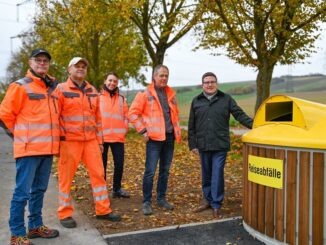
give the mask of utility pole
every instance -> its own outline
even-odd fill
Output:
[[[326,74],[326,48],[324,52],[323,63],[323,73]]]
[[[33,0],[26,0],[20,3],[16,4],[16,17],[18,23],[19,21],[19,8],[20,6],[32,1]]]
[[[11,36],[10,39],[10,46],[11,54],[13,54],[13,40],[17,38],[21,38],[27,36],[27,34],[19,34],[15,36]]]
[[[16,21],[19,22],[19,10],[20,6],[21,6],[32,1],[33,0],[26,0],[16,4]],[[21,38],[27,35],[28,34],[19,34],[15,36],[11,36],[10,39],[10,49],[12,55],[13,53],[13,40],[17,38]]]
[[[293,93],[294,91],[293,80],[292,75],[293,67],[292,65],[288,65],[288,75],[286,77],[286,92],[289,93]]]

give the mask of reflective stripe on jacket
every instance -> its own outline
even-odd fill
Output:
[[[136,96],[130,107],[129,112],[129,120],[140,134],[146,130],[150,139],[154,140],[161,141],[165,140],[165,125],[163,111],[161,106],[156,92],[154,86],[153,81],[147,88],[144,92],[139,92]],[[167,86],[166,89],[166,93],[170,109],[171,119],[173,126],[174,130],[174,134],[177,142],[181,142],[181,132],[179,124],[179,112],[177,104],[176,94],[174,90]]]
[[[103,134],[104,142],[118,142],[125,143],[125,136],[128,130],[128,108],[126,100],[123,96],[117,93],[111,97],[109,93],[105,90],[102,90],[100,96],[100,106],[101,110],[102,122]]]
[[[57,99],[52,93],[55,85],[55,81],[53,81],[53,87],[47,88],[44,82],[39,78],[35,76],[28,70],[26,77],[15,82],[11,83],[6,93],[5,97],[0,106],[0,124],[5,127],[9,135],[13,138],[14,148],[14,158],[27,156],[48,155],[57,154],[59,150],[59,124],[57,108]]]
[[[60,118],[60,136],[61,140],[72,141],[86,141],[98,138],[97,139],[99,145],[103,143],[102,127],[99,103],[99,95],[96,89],[85,80],[86,85],[83,89],[79,88],[69,79],[64,83],[58,84],[55,94],[58,98],[58,102]]]

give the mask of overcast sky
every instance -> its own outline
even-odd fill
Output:
[[[254,80],[257,74],[255,70],[251,68],[241,66],[236,64],[231,60],[223,56],[212,56],[210,51],[199,51],[193,52],[192,50],[195,45],[195,40],[191,35],[187,35],[172,47],[168,51],[165,59],[165,63],[170,69],[170,77],[169,84],[173,86],[194,85],[200,83],[200,79],[202,74],[208,71],[214,72],[218,77],[220,82],[228,82]],[[19,38],[14,38],[24,30],[28,30],[31,25],[31,20],[35,10],[35,6],[32,1],[20,0],[21,1],[5,0],[0,0],[0,25],[1,29],[0,42],[0,78],[6,76],[6,68],[10,60],[11,51],[18,51],[20,44]],[[324,30],[321,36],[321,39],[316,42],[319,51],[310,58],[306,60],[306,64],[302,64],[287,66],[280,66],[276,67],[273,76],[289,75],[303,75],[311,73],[321,73],[326,74],[326,34]],[[149,80],[151,72],[150,69],[146,74]],[[16,4],[23,3],[19,8],[18,13]],[[19,22],[16,21],[19,17]]]

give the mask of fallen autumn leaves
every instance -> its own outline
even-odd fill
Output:
[[[93,200],[87,172],[82,164],[80,166],[75,177],[72,189],[72,194],[78,206],[90,219],[102,234],[108,234],[167,226],[206,221],[213,219],[211,209],[200,213],[193,213],[192,211],[200,202],[202,197],[201,190],[201,178],[199,157],[189,152],[187,144],[187,132],[183,130],[183,140],[181,144],[176,144],[174,157],[170,172],[167,196],[168,201],[174,204],[175,208],[173,211],[166,211],[155,206],[157,174],[156,173],[153,190],[153,208],[154,214],[150,216],[144,216],[142,213],[142,179],[144,170],[145,154],[145,145],[141,137],[133,131],[128,133],[125,148],[125,166],[123,178],[123,188],[127,190],[131,195],[131,199],[111,199],[111,206],[114,211],[122,215],[122,221],[117,223],[99,221],[95,219],[95,214]],[[232,148],[228,155],[227,162],[225,169],[225,199],[221,212],[224,218],[229,217],[233,217],[241,215],[242,184],[242,144],[239,137],[231,135]],[[113,165],[111,153],[110,152],[109,157],[107,182],[110,192],[112,188]],[[54,175],[56,175],[56,165],[54,165]]]

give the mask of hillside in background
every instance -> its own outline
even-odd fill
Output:
[[[326,76],[322,74],[311,74],[313,75],[297,76],[285,76],[273,78],[271,88],[271,95],[276,94],[285,94],[290,96],[304,99],[326,104]],[[237,102],[249,115],[253,116],[256,97],[255,81],[245,81],[241,82],[222,83],[218,86],[220,90],[231,95]],[[189,109],[192,99],[202,91],[201,84],[196,86],[173,87],[177,92],[178,102],[179,104],[181,121],[185,124],[188,118]],[[127,98],[129,104],[130,104],[138,91],[123,91]]]

